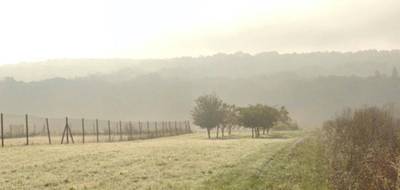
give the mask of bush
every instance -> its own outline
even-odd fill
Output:
[[[399,120],[395,119],[392,110],[387,108],[369,107],[365,107],[353,111],[349,109],[345,111],[335,119],[328,121],[324,124],[324,133],[326,136],[327,156],[329,160],[329,181],[332,189],[359,189],[363,190],[382,189],[397,189],[398,170],[395,168],[399,154],[399,128],[400,124]]]

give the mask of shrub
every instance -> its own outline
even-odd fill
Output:
[[[340,115],[338,115],[335,119],[325,122],[324,127],[324,133],[326,136],[327,156],[329,160],[329,180],[330,184],[333,189],[359,189],[363,190],[382,189],[396,189],[398,176],[398,172],[396,168],[397,160],[399,156],[399,128],[400,124],[399,120],[395,119],[392,110],[388,108],[369,107],[353,110],[347,109]]]

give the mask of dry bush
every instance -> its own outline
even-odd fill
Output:
[[[350,189],[373,190],[378,189],[397,189],[398,171],[396,168],[400,145],[399,142],[399,120],[395,119],[392,109],[384,107],[383,108],[373,107],[365,107],[353,111],[349,109],[344,111],[341,115],[339,115],[333,120],[327,121],[324,125],[324,133],[326,136],[326,143],[329,162],[330,173],[329,180],[332,189],[339,189],[341,190]]]

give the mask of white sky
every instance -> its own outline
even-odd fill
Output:
[[[181,56],[195,56],[226,52],[243,51],[253,53],[264,51],[296,52],[333,50],[344,51],[366,49],[397,49],[400,44],[400,1],[394,0],[244,0],[240,1],[230,0],[91,0],[0,0],[0,64],[59,58],[157,58]]]

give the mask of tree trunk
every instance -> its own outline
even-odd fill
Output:
[[[228,135],[231,135],[232,126],[231,124],[228,128]]]
[[[269,134],[270,128],[267,128],[267,134]]]
[[[221,136],[223,140],[224,138],[224,132],[225,126],[223,125],[221,129]]]
[[[254,138],[254,128],[252,128],[252,138]]]
[[[217,127],[216,137],[218,140],[219,136],[219,124]]]
[[[265,135],[266,128],[263,128],[263,135]]]
[[[207,128],[208,138],[209,140],[211,138],[210,134],[210,130],[211,129]]]

